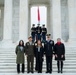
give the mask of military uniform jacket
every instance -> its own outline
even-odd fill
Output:
[[[45,35],[47,34],[47,29],[46,28],[42,28],[42,34],[46,34]]]
[[[65,60],[65,48],[63,43],[62,43],[59,45],[56,43],[54,47],[55,55],[56,53],[58,57],[55,57],[55,60]],[[62,59],[61,56],[61,55],[64,55]]]
[[[37,26],[36,29],[36,34],[41,34],[42,30],[41,27]]]
[[[31,35],[35,35],[36,33],[36,29],[37,28],[33,27],[31,29]]]
[[[17,46],[15,52],[17,56],[16,59],[16,63],[19,64],[23,64],[25,61],[24,52],[25,54],[25,50],[24,46],[22,50],[21,51],[20,46]]]
[[[46,56],[52,56],[54,48],[54,41],[52,40],[48,41],[50,42],[46,41],[44,44],[44,47]]]
[[[34,55],[34,44],[33,42],[31,46],[29,42],[27,42],[25,46],[25,51],[26,55]]]

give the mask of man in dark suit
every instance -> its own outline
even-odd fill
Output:
[[[45,53],[46,57],[46,69],[47,69],[46,73],[52,73],[52,59],[54,46],[54,41],[52,39],[51,41],[50,34],[47,34],[47,39],[45,43],[44,44]]]
[[[31,30],[32,41],[35,42],[35,37],[36,31],[35,24],[33,24]]]
[[[36,41],[39,40],[41,40],[41,34],[42,30],[39,23],[38,26],[36,28],[36,39],[37,37]]]
[[[46,40],[47,28],[45,28],[45,24],[43,24],[42,31],[42,42],[45,42]]]

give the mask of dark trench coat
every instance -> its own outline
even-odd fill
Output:
[[[56,56],[57,54],[57,57],[55,56],[55,60],[65,60],[65,47],[63,43],[62,43],[59,45],[56,43],[54,47],[54,51]],[[63,54],[63,58],[61,57]]]

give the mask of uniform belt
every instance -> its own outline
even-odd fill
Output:
[[[41,32],[45,32],[47,31],[43,31]]]

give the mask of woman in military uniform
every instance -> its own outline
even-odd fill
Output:
[[[59,72],[63,73],[63,62],[65,59],[65,47],[63,43],[62,43],[60,38],[58,38],[57,40],[57,44],[56,42],[54,49],[55,53],[55,60],[57,60],[58,73],[61,73]]]
[[[42,68],[43,58],[44,50],[42,44],[40,40],[37,41],[37,46],[35,47],[35,51],[36,63],[36,70],[39,72],[37,73],[42,73]]]
[[[25,51],[24,44],[23,40],[20,40],[19,43],[19,45],[17,45],[15,52],[17,56],[16,60],[17,66],[17,72],[20,73],[20,64],[22,64],[22,73],[24,73],[24,64],[25,60],[24,55]]]
[[[27,41],[25,46],[26,48],[25,54],[26,52],[27,60],[27,73],[31,73],[29,72],[34,73],[33,69],[34,67],[34,42],[33,44],[32,39],[31,35],[28,39],[28,43]]]

